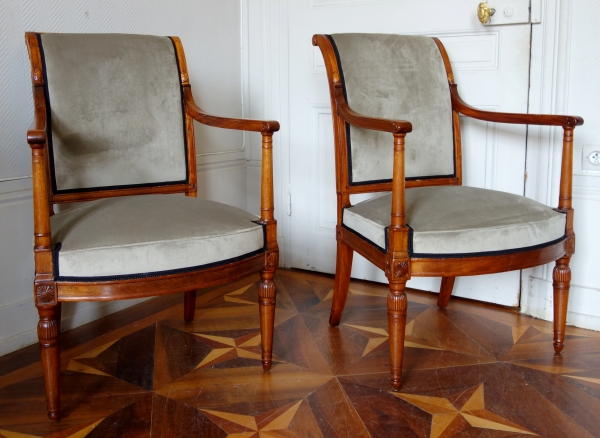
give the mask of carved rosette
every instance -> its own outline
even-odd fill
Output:
[[[35,288],[35,296],[37,304],[50,304],[55,302],[54,284],[38,284]]]
[[[410,263],[408,260],[400,261],[391,261],[388,259],[385,263],[385,273],[388,278],[399,280],[408,280],[408,278],[410,267]]]
[[[571,237],[567,239],[566,247],[568,255],[571,255],[575,253],[576,244],[575,239],[575,237]]]
[[[271,252],[267,254],[266,259],[266,264],[268,269],[274,269],[278,267],[279,265],[279,256],[278,252]]]
[[[276,285],[272,280],[262,279],[259,283],[258,287],[258,291],[259,297],[261,301],[265,299],[269,300],[273,300],[273,304],[276,294]]]

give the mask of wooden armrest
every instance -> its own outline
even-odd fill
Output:
[[[266,121],[247,119],[230,118],[212,115],[208,114],[197,106],[191,99],[186,102],[186,110],[187,114],[200,123],[211,126],[222,128],[260,132],[264,134],[276,132],[281,128],[277,121]]]
[[[337,112],[345,121],[354,126],[362,128],[393,133],[393,134],[408,133],[412,131],[412,126],[410,122],[402,120],[394,120],[372,117],[359,114],[352,110],[345,101],[337,101]]]
[[[577,116],[555,115],[522,114],[512,113],[506,113],[486,111],[480,110],[469,105],[462,100],[458,93],[456,84],[451,84],[450,86],[453,109],[467,116],[477,119],[488,121],[504,123],[540,125],[561,126],[564,128],[582,125],[584,122],[582,118]]]
[[[393,133],[393,134],[408,133],[412,131],[412,126],[410,122],[403,120],[393,120],[373,117],[360,114],[350,108],[343,94],[341,86],[335,88],[335,98],[338,115],[344,119],[349,124],[362,128]]]
[[[34,121],[27,132],[27,140],[30,145],[41,145],[45,144],[47,140],[46,125],[45,120],[41,119],[43,118],[36,117]]]

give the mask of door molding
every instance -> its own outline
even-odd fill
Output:
[[[532,24],[532,36],[529,101],[529,113],[565,114],[568,109],[569,83],[573,0],[544,0],[541,24]],[[529,197],[550,206],[558,201],[560,168],[560,159],[562,148],[562,133],[560,129],[529,126],[526,162],[527,178],[525,186],[525,194]],[[552,299],[552,265],[546,265],[522,271],[521,311],[536,317],[548,320],[553,318]]]

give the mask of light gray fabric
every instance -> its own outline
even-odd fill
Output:
[[[406,120],[412,123],[413,131],[406,136],[406,177],[429,177],[455,174],[451,103],[446,71],[438,47],[430,37],[375,34],[333,34],[333,38],[339,55],[348,104],[356,112],[370,116]],[[392,134],[352,127],[350,133],[352,183],[391,179],[393,159],[393,139]]]
[[[177,195],[146,195],[141,196],[110,198],[84,203],[51,216],[52,242],[62,244],[59,255],[60,276],[88,277],[139,274],[198,266],[238,257],[263,248],[264,244],[263,226],[253,222],[259,218],[240,209],[215,202]]]
[[[187,172],[184,140],[181,92],[178,70],[172,41],[166,37],[112,34],[42,34],[41,38],[45,62],[51,114],[52,143],[57,190],[145,184],[164,182],[185,181]]]
[[[563,237],[565,233],[565,215],[528,198],[503,192],[477,188],[454,186],[412,188],[406,190],[406,222],[413,230],[413,254],[461,254],[510,250],[544,244]],[[391,194],[387,194],[365,201],[343,211],[343,224],[370,240],[380,247],[385,248],[385,227],[390,226],[391,202]]]

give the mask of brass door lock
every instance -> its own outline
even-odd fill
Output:
[[[490,19],[494,14],[496,10],[488,6],[486,1],[482,1],[478,6],[477,10],[477,14],[479,21],[483,24],[484,24],[488,23]]]

